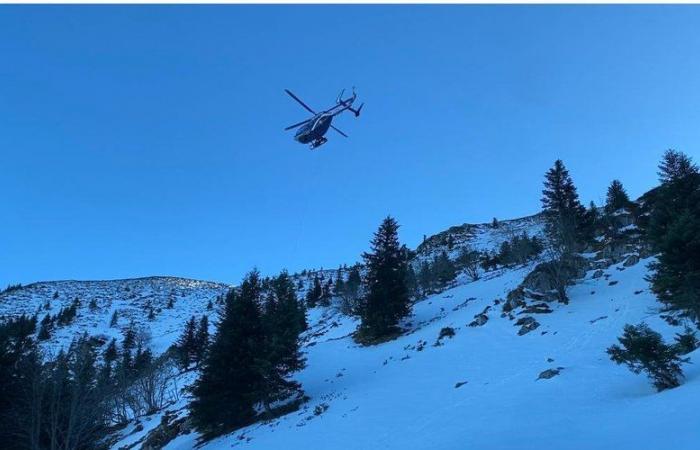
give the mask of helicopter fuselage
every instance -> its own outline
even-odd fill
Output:
[[[307,124],[299,128],[295,135],[295,140],[301,143],[306,144],[319,140],[323,137],[330,127],[333,117],[333,115],[325,113],[321,113],[316,116]]]

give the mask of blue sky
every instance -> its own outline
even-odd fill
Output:
[[[451,225],[527,215],[538,211],[543,174],[557,157],[566,161],[583,201],[602,201],[607,184],[617,176],[635,198],[656,183],[656,165],[664,148],[677,148],[700,160],[700,8],[691,6],[276,6],[0,6],[0,224],[0,284],[55,279],[99,279],[157,275],[172,275],[235,282],[254,265],[266,273],[310,267],[332,267],[357,260],[383,216],[393,214],[402,225],[400,238],[411,246]],[[340,116],[334,124],[351,136],[347,139],[331,133],[327,144],[312,153],[282,128],[307,117],[306,112],[282,93],[288,87],[318,110],[331,105],[340,88],[355,86],[366,105],[362,117]]]

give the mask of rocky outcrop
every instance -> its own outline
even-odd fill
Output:
[[[640,260],[639,255],[635,254],[632,254],[627,257],[623,263],[624,268],[625,267],[629,267],[637,264]]]
[[[528,333],[534,330],[541,325],[532,317],[528,316],[520,319],[514,324],[521,327],[517,334],[521,336]]]
[[[177,419],[175,414],[168,412],[162,416],[160,424],[148,434],[140,450],[159,450],[166,446],[171,441],[179,435],[190,433],[192,428],[190,417],[184,417]]]
[[[559,279],[572,280],[583,278],[588,270],[588,262],[580,256],[576,256],[568,259],[566,262],[559,262],[547,261],[536,266],[535,269],[526,276],[521,285],[531,297],[548,301],[558,300],[559,296],[557,290]]]
[[[558,367],[555,369],[548,369],[540,373],[536,381],[542,379],[550,379],[560,374],[561,370],[565,369],[562,367]]]

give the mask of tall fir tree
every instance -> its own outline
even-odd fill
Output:
[[[613,180],[608,188],[606,196],[605,211],[608,214],[612,214],[620,209],[628,207],[631,203],[625,188],[618,179]]]
[[[556,160],[553,167],[546,172],[543,193],[541,201],[546,225],[545,229],[550,238],[564,254],[570,254],[576,251],[579,246],[589,241],[592,236],[592,224],[584,206],[580,202],[576,188],[568,171],[561,160]]]
[[[659,168],[659,175],[661,183],[653,203],[648,236],[658,254],[657,261],[651,265],[653,272],[650,278],[653,291],[668,310],[681,317],[686,317],[700,325],[700,171],[688,156],[680,152],[670,150],[665,153]]]
[[[304,359],[301,353],[299,338],[300,334],[307,328],[305,308],[297,299],[293,283],[286,271],[271,280],[270,289],[266,297],[263,319],[263,324],[265,332],[265,356],[262,370],[265,386],[263,404],[268,412],[271,403],[285,398],[299,390],[300,386],[296,381],[287,378],[291,373],[299,370],[304,367]]]
[[[315,274],[313,281],[312,287],[309,288],[306,295],[306,302],[308,307],[311,308],[318,306],[323,296],[323,288],[320,281],[319,277]]]
[[[181,366],[186,370],[196,358],[196,348],[197,344],[196,340],[197,326],[195,316],[191,316],[189,320],[186,323],[183,331],[176,343],[177,352]]]
[[[197,329],[194,338],[194,359],[197,366],[204,360],[209,344],[209,323],[207,315],[202,315],[197,327]]]
[[[361,306],[361,317],[360,334],[371,339],[376,339],[390,334],[395,331],[399,321],[410,313],[410,299],[406,282],[407,272],[407,262],[403,255],[398,237],[399,224],[390,216],[383,221],[371,242],[371,251],[363,254],[366,269],[365,282],[366,291]]]
[[[199,377],[193,388],[193,399],[190,406],[194,423],[200,432],[215,434],[246,425],[255,417],[255,405],[264,398],[265,382],[261,369],[261,348],[266,339],[258,303],[262,292],[260,276],[256,270],[247,275],[240,287],[240,294],[232,289],[226,297],[224,310],[213,341]]]

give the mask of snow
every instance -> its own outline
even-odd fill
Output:
[[[519,449],[699,449],[700,433],[693,418],[700,395],[700,368],[692,364],[684,366],[686,378],[680,387],[657,394],[644,375],[636,375],[610,361],[604,350],[616,342],[625,324],[645,321],[669,340],[682,328],[670,326],[658,316],[658,304],[645,280],[652,257],[626,268],[621,263],[607,268],[600,278],[592,278],[593,270],[569,289],[570,304],[551,303],[552,314],[533,314],[540,327],[520,337],[513,320],[501,316],[501,305],[493,305],[521,282],[536,264],[494,271],[473,282],[462,274],[450,289],[418,302],[404,324],[407,332],[395,340],[371,347],[361,347],[351,339],[358,322],[331,308],[313,308],[307,316],[311,327],[303,339],[308,366],[295,375],[310,399],[300,410],[269,422],[256,424],[201,445],[203,450],[244,449],[478,449],[482,450]],[[45,347],[53,352],[82,331],[117,338],[130,320],[150,331],[155,352],[162,352],[176,339],[189,316],[207,313],[206,304],[229,289],[228,285],[175,278],[158,277],[145,279],[92,282],[43,282],[0,295],[0,317],[34,313],[58,290],[59,298],[50,302],[52,315],[79,296],[82,303],[75,324],[59,329]],[[450,232],[455,238],[454,254],[463,246],[492,251],[513,233],[541,234],[541,221],[536,217],[501,222],[496,230],[488,224],[458,227]],[[139,443],[160,421],[164,412],[139,420],[144,428],[137,432],[134,422],[118,433],[114,450]],[[169,450],[191,450],[199,439],[195,432],[174,438],[165,448]],[[423,259],[447,248],[440,239],[432,239],[417,253]],[[466,326],[489,305],[488,321],[481,327]],[[167,409],[186,415],[186,394]],[[443,327],[453,327],[456,335],[435,345]],[[144,309],[149,303],[158,309],[156,320],[148,321]],[[542,370],[562,368],[552,379],[537,379]],[[192,383],[197,373],[182,374],[178,382],[182,387]],[[109,327],[112,311],[119,310],[121,318],[118,328]],[[89,311],[88,303],[92,297],[98,301],[98,311]],[[164,308],[171,295],[176,297],[174,309]],[[303,286],[308,286],[313,274],[301,278]],[[327,276],[336,274],[334,269],[323,272]],[[694,361],[700,350],[689,355]]]
[[[202,449],[213,450],[235,447],[254,449],[290,448],[397,449],[527,449],[538,448],[571,449],[609,448],[632,449],[695,449],[700,447],[700,433],[690,419],[700,393],[700,373],[694,365],[686,366],[687,379],[680,388],[657,394],[647,379],[612,363],[604,350],[615,342],[625,324],[645,321],[670,339],[676,331],[652,312],[657,304],[644,279],[649,258],[632,267],[612,266],[604,272],[610,277],[586,278],[570,289],[570,305],[552,304],[553,314],[535,315],[542,326],[521,337],[512,321],[500,317],[500,307],[492,307],[486,325],[473,328],[466,326],[478,312],[519,284],[531,267],[501,272],[500,276],[463,284],[416,304],[411,320],[411,332],[391,342],[372,347],[359,347],[349,335],[357,326],[354,321],[320,308],[311,312],[310,321],[316,327],[327,328],[330,321],[338,323],[307,348],[308,366],[296,376],[311,399],[304,408],[270,423],[258,424],[205,444]],[[166,448],[170,450],[192,449],[197,436],[193,434],[173,440]],[[456,336],[442,339],[443,346],[433,346],[442,327],[454,327]],[[540,371],[563,366],[560,374],[551,379],[536,380]],[[327,405],[327,410],[317,416],[313,412],[317,405]],[[428,342],[421,352],[416,348],[422,340]]]

